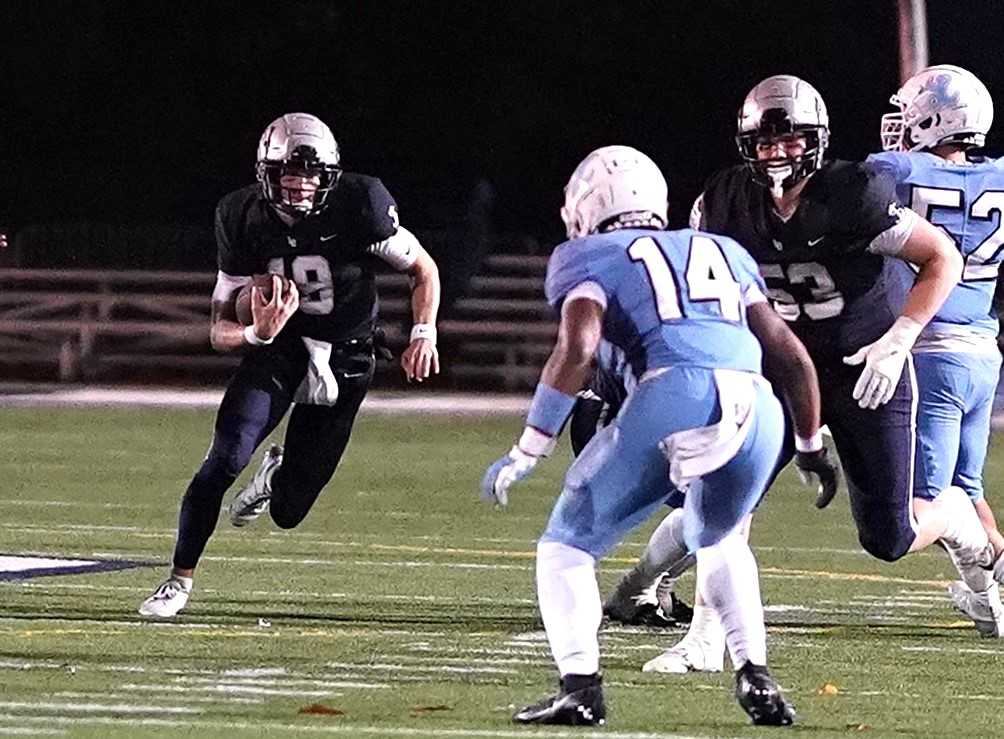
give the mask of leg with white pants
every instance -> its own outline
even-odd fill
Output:
[[[722,406],[732,410],[741,405],[745,411],[732,429],[706,435],[712,445],[730,441],[742,430],[741,445],[716,468],[689,483],[693,497],[685,509],[689,544],[695,549],[711,546],[728,535],[752,511],[772,473],[782,443],[783,423],[780,405],[766,384],[739,382],[742,399],[709,369],[674,368],[641,383],[615,422],[597,434],[568,471],[565,484],[538,547],[537,584],[541,611],[553,655],[561,675],[596,673],[599,667],[598,629],[601,616],[601,604],[594,571],[595,562],[661,506],[667,495],[670,466],[663,443],[676,433],[722,426]],[[728,576],[720,565],[721,557],[705,555],[710,575],[703,594],[715,605],[728,598],[745,603],[755,595],[753,618],[763,619],[758,594],[749,592],[748,584]],[[725,628],[738,648],[752,660],[760,658],[757,649],[744,646],[739,634],[749,630],[748,618],[730,610]],[[701,458],[690,445],[688,463]],[[721,392],[730,394],[726,402],[718,403]],[[754,632],[746,643],[756,643],[759,638]]]

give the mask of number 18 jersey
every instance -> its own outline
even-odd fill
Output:
[[[558,309],[570,294],[586,296],[605,305],[603,338],[623,350],[634,376],[640,378],[647,370],[675,366],[687,366],[761,372],[761,346],[746,324],[746,306],[765,301],[763,282],[750,255],[730,238],[690,230],[670,231],[627,229],[571,240],[558,246],[550,258],[545,286],[547,300]]]

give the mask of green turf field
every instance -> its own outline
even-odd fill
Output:
[[[603,730],[529,730],[508,723],[512,710],[553,690],[556,678],[536,613],[532,551],[566,463],[564,449],[512,494],[510,511],[492,512],[477,500],[476,485],[484,466],[509,447],[520,419],[362,417],[342,467],[300,530],[280,532],[267,519],[241,531],[222,521],[206,553],[188,611],[174,623],[144,623],[135,609],[166,571],[166,566],[0,582],[0,735],[171,736],[519,737],[523,736],[744,737],[791,731],[802,737],[987,737],[1004,735],[1004,643],[982,639],[951,610],[943,590],[952,573],[947,558],[936,553],[916,555],[894,566],[874,561],[859,551],[843,494],[825,513],[813,509],[810,496],[788,472],[762,508],[752,534],[761,569],[773,670],[800,712],[795,729],[753,729],[731,696],[731,674],[673,677],[642,674],[639,666],[683,633],[606,627],[601,634],[609,716]],[[212,413],[200,410],[3,409],[0,429],[0,553],[167,561],[172,547],[178,499],[208,445]],[[647,526],[601,566],[600,585],[606,592],[641,549]],[[1004,455],[995,454],[988,470],[991,503],[1004,477]],[[691,600],[693,579],[686,576],[679,590]]]

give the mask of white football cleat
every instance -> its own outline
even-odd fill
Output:
[[[973,620],[977,630],[981,635],[990,638],[999,638],[1004,637],[1004,606],[1001,602],[998,585],[995,581],[987,591],[979,593],[973,592],[964,582],[956,581],[947,587],[954,606],[961,612]]]
[[[271,497],[271,489],[270,484],[272,476],[281,464],[283,457],[283,447],[273,444],[268,448],[263,457],[261,465],[248,484],[236,494],[230,504],[229,509],[230,520],[233,526],[242,527],[252,522],[268,510]]]
[[[658,656],[646,662],[642,669],[643,672],[653,672],[669,674],[684,674],[688,672],[721,672],[723,669],[725,646],[724,642],[713,644],[688,634],[681,641]]]
[[[141,604],[138,610],[140,615],[157,618],[169,618],[175,616],[187,605],[191,592],[191,586],[186,587],[184,583],[172,576],[159,585],[155,591]]]

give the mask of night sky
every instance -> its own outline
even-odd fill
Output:
[[[575,164],[594,147],[614,143],[632,144],[653,156],[669,177],[674,225],[681,224],[702,182],[714,169],[734,161],[735,112],[747,90],[767,74],[794,73],[815,84],[831,110],[832,155],[858,158],[877,147],[878,120],[898,82],[896,2],[724,2],[579,3],[407,2],[148,2],[8,0],[2,4],[3,123],[0,221],[16,227],[32,223],[86,221],[208,224],[219,196],[252,180],[256,141],[268,122],[285,111],[314,112],[331,126],[340,144],[345,168],[380,176],[398,199],[404,222],[418,229],[444,228],[462,217],[469,192],[482,179],[497,191],[495,218],[498,228],[559,239],[561,189]],[[1002,30],[1000,3],[928,0],[931,63],[959,63],[984,78],[1004,112],[1004,57],[996,47]],[[994,134],[988,149],[1000,153],[1004,137]]]

